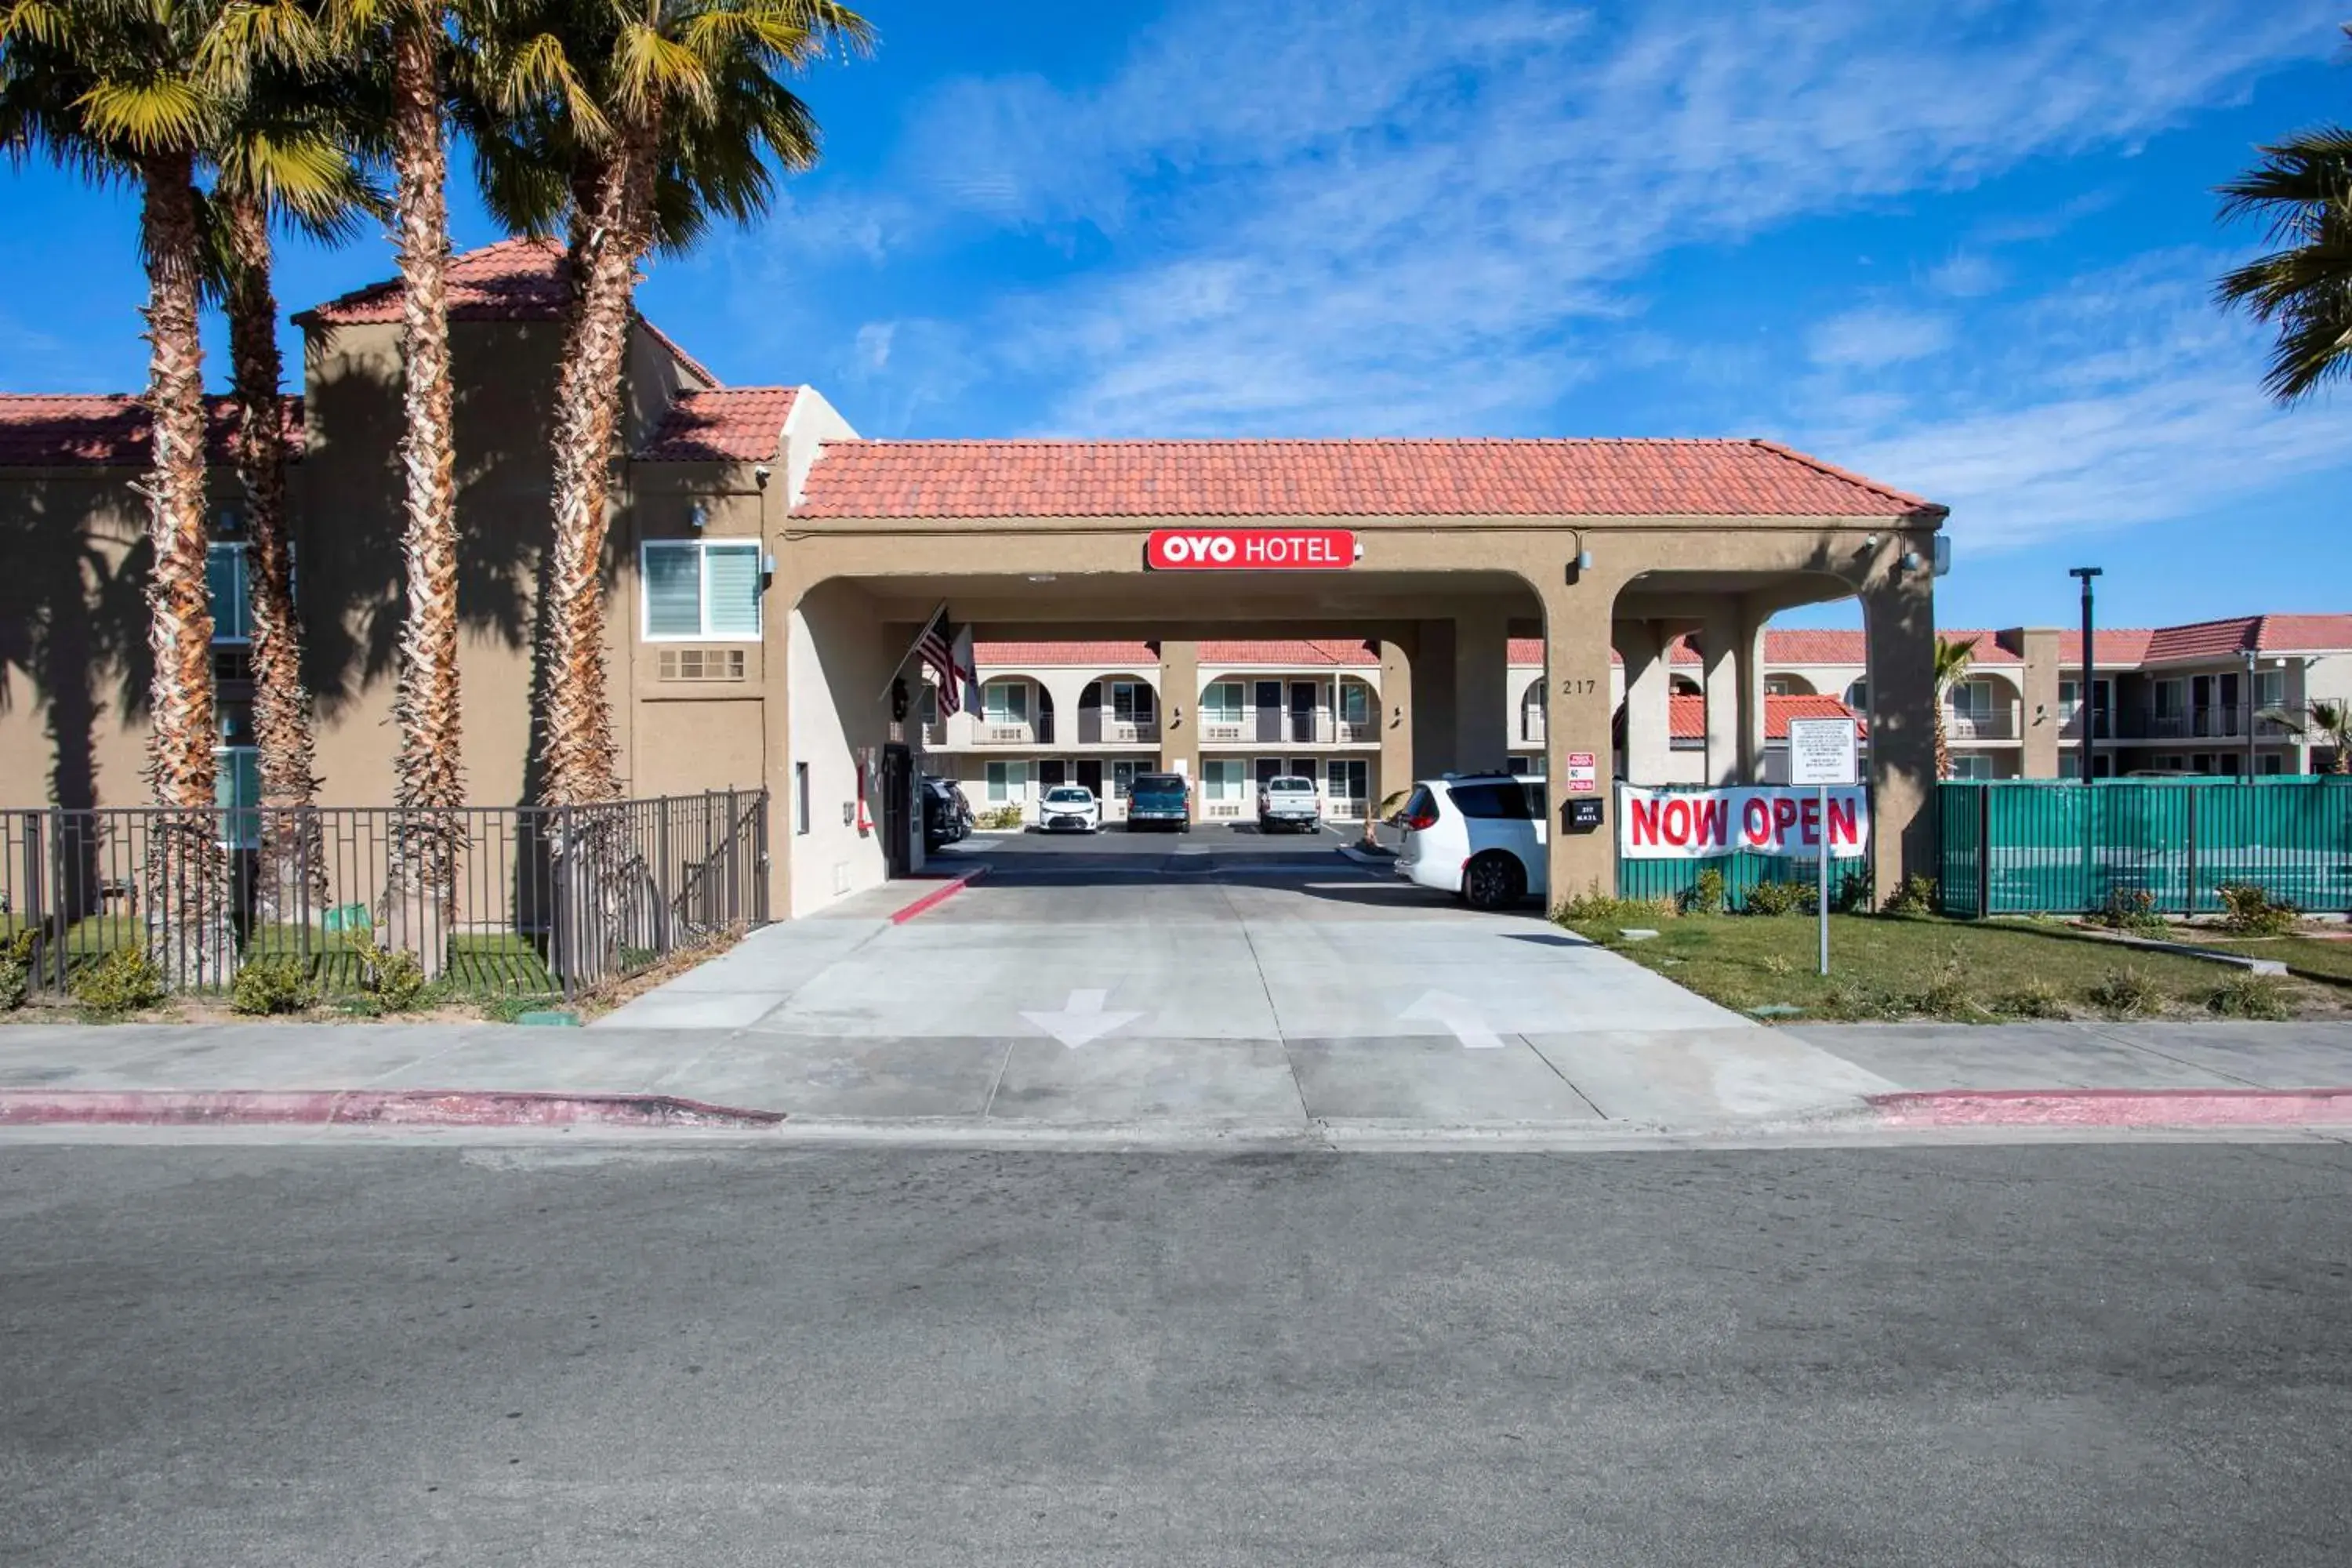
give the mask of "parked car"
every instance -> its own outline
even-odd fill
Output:
[[[1313,779],[1297,775],[1278,775],[1261,782],[1257,796],[1257,819],[1261,833],[1270,833],[1278,828],[1311,832],[1318,828],[1320,816],[1319,795]]]
[[[1138,774],[1133,780],[1129,790],[1127,821],[1129,832],[1149,826],[1167,826],[1182,833],[1191,831],[1190,784],[1183,774],[1172,773]]]
[[[1502,910],[1548,892],[1548,829],[1545,780],[1503,773],[1458,776],[1418,783],[1396,819],[1403,837],[1395,863],[1395,874],[1417,885],[1447,891],[1481,910]]]
[[[927,848],[934,848],[963,839],[971,830],[972,814],[959,787],[952,781],[934,775],[924,775],[920,783]]]
[[[1040,826],[1045,832],[1072,831],[1093,833],[1100,829],[1101,804],[1090,789],[1081,785],[1063,784],[1049,787],[1043,795],[1039,814]]]

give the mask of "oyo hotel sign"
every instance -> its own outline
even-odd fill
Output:
[[[1156,530],[1149,536],[1146,566],[1156,571],[1286,571],[1344,570],[1351,566],[1361,551],[1354,532],[1349,530],[1202,528]]]

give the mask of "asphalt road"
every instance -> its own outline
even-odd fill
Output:
[[[2352,1148],[2170,1145],[1582,1156],[1230,1157],[188,1146],[0,1150],[0,1561],[54,1564],[1497,1563],[2343,1563],[2352,1536]]]

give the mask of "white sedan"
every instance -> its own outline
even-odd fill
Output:
[[[1100,831],[1101,804],[1091,790],[1083,786],[1064,784],[1051,787],[1044,794],[1039,813],[1039,825],[1045,832],[1072,831],[1093,833]]]

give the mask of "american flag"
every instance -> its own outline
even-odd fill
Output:
[[[938,708],[941,719],[957,713],[961,710],[962,680],[953,645],[949,637],[949,623],[944,608],[926,627],[918,641],[916,654],[922,666],[929,671],[938,692]]]

